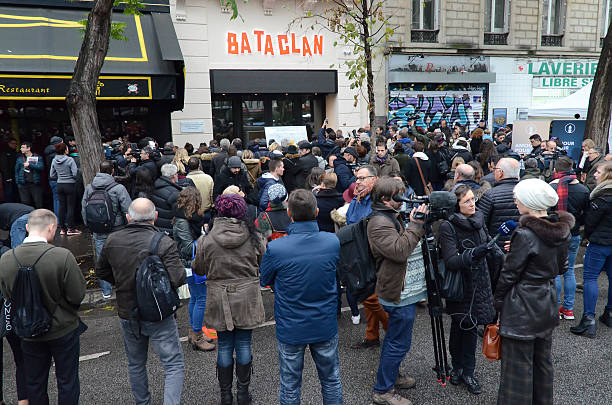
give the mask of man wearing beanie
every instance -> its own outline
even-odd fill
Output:
[[[519,227],[513,232],[509,251],[494,294],[494,306],[500,314],[499,335],[503,337],[501,360],[501,373],[498,402],[506,404],[525,403],[553,404],[553,392],[552,333],[559,323],[556,288],[553,279],[567,271],[567,258],[574,218],[571,214],[561,211],[548,215],[547,211],[558,203],[558,196],[551,186],[539,179],[528,179],[517,184],[514,190],[517,207],[521,215]]]
[[[226,188],[233,185],[238,187],[243,192],[245,196],[249,196],[253,192],[251,184],[245,171],[242,170],[242,163],[240,158],[236,156],[232,156],[228,160],[227,164],[222,168],[220,172],[216,177],[214,182],[213,199],[215,199],[220,195],[221,195]]]

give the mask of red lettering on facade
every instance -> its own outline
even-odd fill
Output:
[[[292,53],[300,54],[301,52],[302,51],[298,48],[296,48],[296,40],[295,33],[292,33],[291,36],[292,49]]]
[[[273,49],[271,35],[266,35],[265,38],[265,42],[264,55],[267,55],[268,53],[272,55],[274,55],[274,51]]]
[[[237,37],[235,33],[228,33],[227,36],[228,50],[228,54],[233,54],[237,55],[238,53],[238,48]]]
[[[425,71],[427,72],[431,72],[434,66],[433,63],[427,63]]]
[[[281,55],[285,55],[289,54],[288,39],[287,35],[278,35],[279,54]]]
[[[254,33],[254,34],[257,38],[257,51],[260,52],[262,51],[262,43],[261,38],[264,34],[264,31],[259,30],[255,30]]]
[[[323,37],[318,35],[314,35],[314,40],[313,53],[316,55],[322,55],[323,51]]]
[[[241,50],[240,52],[241,54],[246,52],[251,54],[251,50],[249,41],[248,36],[246,32],[242,32]]]
[[[312,56],[312,54],[309,43],[308,44],[308,39],[305,35],[303,38],[302,36],[302,55],[305,56],[308,54],[310,56]]]

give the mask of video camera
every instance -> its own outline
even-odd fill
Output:
[[[393,200],[397,202],[402,202],[406,203],[406,211],[401,213],[403,217],[409,216],[411,210],[421,204],[427,204],[429,209],[429,213],[426,217],[423,213],[415,213],[415,219],[425,219],[427,223],[431,223],[441,219],[447,219],[456,210],[457,200],[455,194],[447,191],[434,191],[428,196],[414,196],[408,198],[400,194],[393,195]]]

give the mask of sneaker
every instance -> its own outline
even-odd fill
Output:
[[[373,403],[379,405],[412,405],[412,402],[398,394],[394,389],[385,393],[374,393],[373,398]]]
[[[561,307],[559,311],[560,313],[560,319],[573,320],[575,319],[574,311],[572,310],[568,310]]]
[[[112,298],[112,294],[103,294],[102,296],[104,300],[110,300]]]
[[[407,376],[400,373],[399,373],[395,383],[395,387],[398,389],[410,389],[415,387],[416,385],[416,381],[414,377]]]
[[[353,348],[359,349],[360,348],[367,348],[376,347],[380,346],[380,340],[378,339],[374,340],[364,339],[362,341],[354,345],[353,344]]]
[[[70,229],[67,231],[67,235],[70,236],[76,235],[80,235],[83,233],[80,230],[76,229]]]
[[[360,314],[356,315],[358,316],[351,316],[352,323],[355,325],[358,325],[360,322]]]

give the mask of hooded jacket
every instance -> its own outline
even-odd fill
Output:
[[[56,156],[55,149],[55,145],[63,142],[62,138],[57,136],[53,136],[50,140],[50,145],[46,146],[43,153],[45,162],[45,166],[50,169],[52,160]]]
[[[512,235],[510,252],[506,255],[506,259],[498,281],[494,297],[495,308],[501,313],[499,334],[504,337],[522,340],[530,340],[550,337],[555,327],[559,325],[559,319],[555,279],[557,275],[566,273],[568,266],[568,253],[574,219],[571,214],[562,211],[543,218],[527,215],[521,217],[519,226]]]
[[[108,194],[111,201],[113,212],[115,216],[114,225],[115,229],[125,224],[127,220],[125,214],[127,214],[132,200],[128,192],[124,186],[118,183],[116,183],[113,187],[108,190]],[[111,175],[104,173],[97,173],[91,184],[86,186],[82,201],[82,217],[85,224],[87,226],[86,209],[86,203],[95,189],[104,189],[116,181]]]
[[[192,263],[193,272],[198,275],[207,277],[207,295],[205,317],[207,326],[220,331],[231,331],[235,329],[253,329],[264,322],[265,314],[259,284],[259,269],[265,250],[264,238],[258,237],[256,243],[245,222],[233,218],[217,217],[214,221],[214,225],[210,233],[201,236],[198,240],[198,245],[195,259]]]
[[[57,178],[57,184],[72,184],[76,183],[77,170],[77,166],[73,158],[66,155],[57,155],[53,158],[50,170],[50,178]]]
[[[585,222],[584,235],[586,239],[595,244],[606,246],[612,246],[612,182],[605,182],[598,185],[590,194],[590,205],[585,215]]]
[[[155,224],[160,230],[171,236],[172,234],[172,220],[175,214],[176,206],[178,195],[182,189],[180,185],[174,183],[169,179],[165,177],[160,177],[155,180],[153,192],[151,196],[151,200],[155,205],[158,212],[158,217]]]
[[[338,294],[336,280],[336,268],[339,257],[340,245],[338,238],[333,234],[319,231],[316,221],[301,221],[292,223],[289,227],[287,236],[269,242],[261,267],[261,286],[274,285],[275,299],[274,304],[277,340],[287,344],[306,344],[328,341],[338,334],[336,313]]]
[[[278,183],[282,184],[281,179],[277,179],[269,172],[262,175],[257,181],[258,194],[259,208],[261,211],[265,211],[268,207],[269,203],[268,192],[269,187],[274,184]]]

